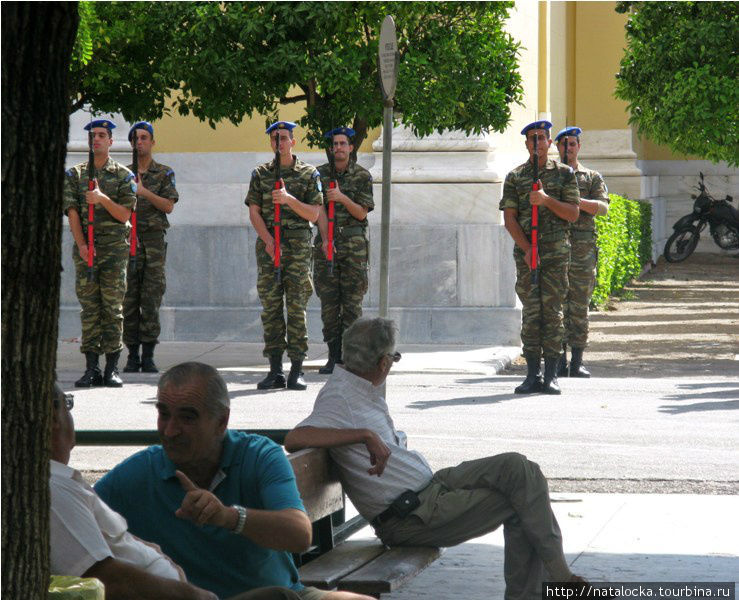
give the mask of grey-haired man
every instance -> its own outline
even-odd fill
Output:
[[[361,318],[346,330],[343,340],[344,367],[337,366],[318,396],[312,413],[288,434],[284,444],[290,452],[309,447],[327,447],[338,467],[344,488],[361,515],[372,523],[379,538],[389,546],[415,545],[452,546],[484,534],[504,524],[506,600],[539,599],[546,570],[550,580],[585,584],[584,580],[571,572],[564,557],[560,530],[551,508],[547,483],[538,466],[518,453],[508,453],[466,462],[434,473],[420,453],[408,450],[405,435],[395,429],[381,387],[392,367],[401,357],[395,349],[397,330],[393,321],[381,318]]]

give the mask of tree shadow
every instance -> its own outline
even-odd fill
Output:
[[[453,406],[490,405],[512,400],[525,398],[528,395],[506,394],[499,394],[501,395],[489,396],[465,397],[437,400],[420,400],[411,403],[406,407],[412,409],[425,410],[444,407]],[[531,394],[530,397],[539,394]]]
[[[659,410],[663,413],[674,415],[692,412],[697,412],[723,410],[734,410],[739,409],[739,400],[730,400],[732,401],[718,402],[700,402],[687,405],[674,406],[661,406]]]

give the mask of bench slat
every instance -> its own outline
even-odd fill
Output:
[[[297,485],[309,519],[314,522],[343,508],[344,501],[341,483],[331,467],[327,449],[319,449],[309,448],[288,455],[288,459],[295,473]]]
[[[368,564],[341,579],[338,583],[338,589],[373,595],[392,592],[414,577],[441,555],[441,549],[433,547],[396,547],[387,550]]]
[[[362,567],[380,555],[386,550],[383,544],[378,539],[372,540],[350,540],[339,545],[330,552],[315,559],[299,569],[300,579],[306,585],[314,586],[323,589],[332,589],[336,587],[338,581],[343,577]]]

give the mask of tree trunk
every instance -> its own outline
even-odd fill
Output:
[[[51,390],[55,377],[61,261],[61,201],[69,117],[67,81],[70,59],[78,23],[77,3],[2,2],[2,400],[2,595],[8,599],[39,600],[47,597],[49,566],[49,439],[51,415]]]

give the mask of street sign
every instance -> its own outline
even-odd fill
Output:
[[[381,27],[380,41],[379,46],[379,59],[380,81],[383,97],[386,102],[393,100],[396,88],[399,57],[396,32],[394,21],[392,16],[387,15],[384,20]]]

